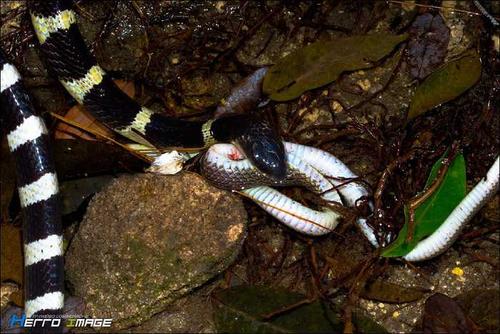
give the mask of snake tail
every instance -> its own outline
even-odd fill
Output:
[[[419,242],[416,247],[403,257],[405,260],[414,262],[427,260],[435,257],[446,251],[458,237],[467,224],[482,207],[495,195],[499,188],[500,161],[498,155],[488,171],[486,176],[466,195],[445,220],[438,229],[425,239]]]

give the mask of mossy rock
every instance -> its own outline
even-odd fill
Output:
[[[227,268],[237,256],[245,236],[247,215],[242,203],[236,196],[208,185],[200,176],[190,173],[182,173],[175,176],[162,176],[150,174],[128,175],[117,178],[93,198],[81,226],[69,248],[66,258],[67,278],[74,287],[74,293],[85,300],[87,315],[102,318],[113,318],[113,327],[117,329],[139,324],[164,309],[167,305],[201,285]]]

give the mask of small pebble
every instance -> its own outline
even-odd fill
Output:
[[[343,108],[342,105],[338,102],[334,100],[332,101],[330,106],[333,111],[337,113],[341,112],[342,110],[343,112]]]
[[[451,273],[459,277],[462,277],[464,275],[464,271],[460,267],[456,267],[451,270]]]
[[[369,80],[367,79],[362,79],[364,80],[359,80],[357,81],[357,85],[365,92],[370,90],[371,86],[371,84]]]

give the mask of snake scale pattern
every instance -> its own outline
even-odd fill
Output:
[[[76,24],[76,13],[72,10],[70,1],[32,1],[30,5],[31,21],[48,65],[68,92],[78,103],[82,104],[100,121],[112,129],[133,141],[160,149],[176,147],[191,148],[205,148],[217,142],[233,142],[239,146],[259,169],[278,178],[283,177],[286,172],[286,164],[283,144],[268,122],[255,115],[249,114],[230,113],[205,121],[190,121],[177,119],[153,112],[130,98],[116,86],[110,77],[99,65],[85,44]]]
[[[23,86],[18,72],[13,65],[8,63],[3,52],[0,56],[1,76],[1,101],[4,111],[5,128],[9,148],[15,158],[17,173],[17,183],[24,224],[25,284],[25,312],[27,317],[49,314],[53,315],[61,314],[63,306],[63,243],[58,185],[54,164],[50,154],[48,131],[42,119],[34,113],[30,99]]]

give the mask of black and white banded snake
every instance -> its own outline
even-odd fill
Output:
[[[361,184],[341,180],[357,177],[343,163],[330,154],[317,149],[291,143],[284,143],[275,135],[270,126],[259,118],[248,115],[235,114],[201,122],[187,122],[158,115],[139,105],[118,90],[87,49],[76,26],[76,16],[67,3],[62,1],[30,3],[32,23],[47,61],[69,93],[104,123],[132,141],[157,147],[211,147],[202,159],[202,172],[213,183],[223,188],[241,190],[274,216],[296,230],[311,235],[320,235],[330,232],[337,224],[340,216],[329,208],[321,212],[308,209],[280,194],[267,185],[300,184],[321,195],[326,200],[355,207],[359,199],[368,197],[369,193]],[[61,313],[63,305],[63,279],[62,232],[58,207],[57,177],[48,152],[48,133],[41,119],[33,113],[28,97],[22,88],[19,76],[14,67],[2,59],[2,105],[6,106],[6,130],[10,149],[16,158],[18,172],[18,183],[25,224],[26,316]],[[361,218],[356,221],[372,244],[377,245],[377,239],[365,219]],[[238,145],[214,144],[217,142],[232,142]],[[239,147],[249,159],[244,159]],[[334,182],[327,177],[338,178]]]

